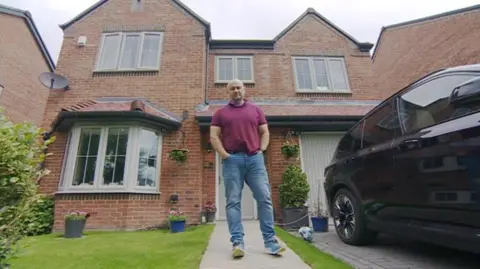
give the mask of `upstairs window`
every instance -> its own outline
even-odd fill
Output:
[[[337,57],[294,57],[294,70],[296,81],[296,86],[297,92],[350,92],[344,59]]]
[[[157,32],[126,32],[122,33],[107,33],[103,34],[96,68],[97,71],[123,71],[146,70],[158,70],[160,66],[161,49],[163,33]]]
[[[238,79],[245,83],[254,83],[253,62],[253,56],[216,56],[215,81],[217,83],[227,83],[233,79]]]

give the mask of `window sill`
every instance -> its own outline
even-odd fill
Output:
[[[229,83],[231,81],[214,81],[214,84],[218,84],[220,85],[225,84],[225,85]],[[255,84],[255,81],[246,81],[240,80],[245,84]]]
[[[140,68],[138,69],[96,69],[92,71],[95,73],[104,73],[109,72],[113,73],[130,72],[158,72],[159,70],[159,68]]]
[[[158,191],[142,190],[133,190],[105,189],[92,189],[90,190],[86,189],[82,189],[80,190],[60,190],[55,193],[56,195],[69,194],[104,194],[113,193],[134,194],[148,194],[159,195],[162,193]]]
[[[352,94],[352,92],[348,90],[296,90],[296,93],[299,94]]]

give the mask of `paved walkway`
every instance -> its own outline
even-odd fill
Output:
[[[231,246],[229,239],[228,227],[226,222],[217,222],[214,231],[212,235],[207,249],[200,265],[200,269],[266,269],[270,268],[281,269],[311,269],[292,250],[288,249],[283,253],[282,257],[276,257],[266,254],[264,250],[262,237],[259,229],[259,225],[257,221],[244,221],[246,256],[235,261],[231,256]],[[281,244],[285,245],[282,241]]]
[[[333,226],[330,226],[329,233],[315,233],[314,239],[314,243],[319,249],[336,257],[350,264],[355,268],[364,269],[469,269],[480,268],[480,258],[474,254],[463,252],[428,244],[403,240],[385,235],[380,235],[376,244],[368,246],[360,247],[350,246],[343,243],[336,234]]]

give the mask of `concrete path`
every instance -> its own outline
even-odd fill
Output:
[[[270,268],[281,269],[311,269],[308,265],[304,263],[302,259],[291,250],[288,247],[281,257],[276,257],[269,255],[264,252],[263,242],[259,227],[258,221],[244,221],[245,239],[246,256],[235,261],[231,256],[231,252],[232,248],[229,239],[228,227],[226,222],[217,222],[206,251],[200,265],[200,269],[266,269]],[[284,247],[285,244],[279,240]]]
[[[330,225],[328,233],[315,233],[314,239],[314,243],[319,249],[336,257],[350,264],[355,268],[360,269],[460,269],[476,269],[480,268],[480,257],[474,254],[463,252],[428,244],[404,240],[386,235],[380,235],[377,241],[374,245],[359,247],[346,245],[336,235],[334,227]]]

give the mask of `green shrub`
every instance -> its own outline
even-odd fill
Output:
[[[308,194],[310,190],[310,187],[307,179],[307,175],[301,170],[301,168],[295,165],[290,165],[285,171],[282,176],[283,182],[279,187],[280,197],[280,203],[282,208],[286,208],[303,207],[308,199]]]
[[[47,234],[51,233],[53,227],[54,221],[54,198],[50,196],[42,195],[38,200],[33,203],[30,212],[26,217],[23,222],[26,236],[33,236]]]
[[[42,138],[43,131],[31,124],[27,123],[14,124],[7,119],[0,109],[0,219],[0,267],[4,267],[8,259],[15,253],[15,249],[18,241],[26,235],[25,222],[31,216],[38,216],[38,214],[33,214],[34,210],[40,203],[39,201],[45,198],[39,193],[37,181],[49,172],[41,167],[41,165],[46,156],[45,150],[48,145],[54,141],[53,137],[45,141]],[[31,229],[35,232],[39,229]]]

